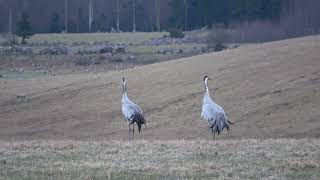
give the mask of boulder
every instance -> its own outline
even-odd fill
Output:
[[[33,51],[31,47],[17,46],[11,46],[7,47],[0,47],[0,55],[28,55],[33,54]]]
[[[113,47],[109,46],[108,46],[101,48],[99,51],[100,54],[111,53],[113,53]]]
[[[95,48],[90,48],[92,49],[85,48],[87,49],[80,49],[75,53],[79,55],[85,55],[96,54],[100,51],[99,50]]]
[[[39,54],[42,55],[67,55],[68,53],[68,48],[63,46],[57,46],[53,47],[45,48],[41,50],[40,50]]]
[[[126,53],[126,47],[124,46],[116,46],[114,49],[114,53]]]

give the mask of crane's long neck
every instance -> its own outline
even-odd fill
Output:
[[[204,85],[205,83],[205,92],[208,96],[209,94],[208,81],[206,78]]]
[[[123,83],[123,95],[127,95],[126,83]]]

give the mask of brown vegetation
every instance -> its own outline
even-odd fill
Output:
[[[136,139],[207,139],[211,138],[206,122],[200,119],[201,106],[203,91],[202,76],[207,75],[214,79],[209,82],[213,98],[224,107],[230,118],[235,124],[230,134],[224,134],[218,138],[269,138],[292,137],[298,138],[319,137],[320,129],[319,112],[320,98],[319,89],[320,77],[319,48],[320,40],[319,36],[312,36],[304,38],[296,39],[263,44],[243,46],[237,49],[145,66],[116,72],[46,77],[23,80],[12,80],[0,79],[1,86],[0,93],[0,139],[8,139],[91,139],[127,139],[127,125],[121,116],[120,108],[121,90],[121,77],[127,77],[129,96],[144,109],[149,125]],[[18,103],[15,97],[19,94],[25,94],[29,99],[28,103]]]
[[[294,140],[290,139],[266,140],[256,140],[250,139],[248,140],[210,141],[197,140],[193,141],[135,141],[131,142],[125,141],[42,141],[16,142],[0,142],[0,179],[19,179],[23,178],[32,179],[179,179],[276,179],[302,179],[315,180],[320,178],[320,141],[313,139]]]

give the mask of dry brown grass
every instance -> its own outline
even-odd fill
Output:
[[[218,138],[274,138],[293,137],[297,138],[320,137],[320,88],[320,36],[309,37],[242,47],[232,50],[139,67],[122,71],[96,74],[71,75],[29,79],[25,80],[10,80],[0,79],[0,138],[8,140],[14,139],[18,140],[43,138],[65,140],[65,139],[116,140],[128,138],[127,125],[122,118],[120,109],[121,89],[121,80],[123,76],[128,78],[128,84],[129,96],[144,109],[149,125],[149,129],[143,129],[136,139],[163,139],[167,140],[188,139],[210,139],[211,137],[205,121],[200,120],[201,106],[203,91],[202,77],[207,74],[213,79],[209,84],[214,99],[223,106],[231,119],[235,124],[230,134],[221,136]],[[17,94],[24,94],[31,100],[27,103],[19,103],[16,99]]]
[[[245,179],[319,179],[320,165],[320,114],[319,110],[320,104],[320,35],[303,38],[242,47],[232,50],[139,67],[121,71],[105,73],[56,76],[18,80],[0,79],[0,179],[85,179]],[[211,137],[206,122],[200,120],[203,85],[201,80],[203,75],[208,75],[213,79],[210,83],[210,88],[215,100],[225,108],[234,124],[231,133],[220,136],[217,141],[208,141]],[[127,124],[122,119],[120,111],[121,81],[122,76],[128,77],[129,96],[145,110],[146,117],[149,122],[149,127],[136,136],[137,141],[128,142]],[[16,96],[23,93],[30,101],[22,103],[18,102]]]
[[[73,42],[88,42],[99,41],[97,42],[104,41],[109,41],[115,43],[130,43],[137,44],[148,40],[152,38],[159,38],[169,33],[158,32],[154,32],[152,33],[148,32],[144,32],[128,33],[124,32],[122,33],[88,33],[74,34],[70,33],[66,34],[37,34],[33,36],[32,37],[29,41],[31,42],[54,41],[59,41],[68,43]]]
[[[207,141],[201,140],[187,141],[189,140],[173,141],[135,141],[131,142],[125,141],[42,141],[16,142],[0,142],[0,179],[20,179],[23,177],[27,179],[178,179],[294,179],[302,179],[315,180],[320,178],[320,141],[315,139],[307,139],[295,140],[291,139],[263,140],[250,140]]]
[[[47,42],[61,42],[66,43],[62,46],[68,48],[69,55],[39,55],[38,53],[45,47],[41,46],[31,46],[34,54],[30,55],[6,55],[0,57],[0,76],[9,79],[23,79],[37,77],[42,77],[48,75],[46,67],[50,66],[53,67],[50,72],[50,74],[58,75],[75,74],[90,72],[105,72],[126,69],[147,64],[157,63],[170,60],[194,55],[201,52],[191,52],[184,54],[158,54],[157,51],[165,49],[184,49],[201,48],[207,46],[204,44],[197,44],[191,43],[185,44],[155,45],[145,45],[144,42],[154,38],[160,38],[168,33],[162,32],[147,32],[125,33],[87,33],[75,34],[71,33],[65,34],[37,34],[31,37],[31,38],[28,42],[38,43],[46,41]],[[127,44],[127,54],[116,54],[115,56],[111,57],[100,54],[81,55],[75,54],[78,50],[83,50],[87,46],[78,46],[70,45],[74,42],[98,42],[121,43]],[[85,65],[79,66],[74,62],[79,62],[80,59],[89,62]],[[24,68],[24,73],[20,73],[8,70]],[[0,34],[0,44],[8,39],[3,35]],[[96,49],[100,49],[102,45],[93,45],[89,48]],[[91,64],[93,60],[101,63],[95,64]],[[36,69],[33,65],[35,64],[39,66]],[[114,59],[118,59],[120,61],[114,61]],[[135,57],[132,59],[128,57]]]

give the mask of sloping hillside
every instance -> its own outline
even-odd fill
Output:
[[[207,139],[212,138],[206,122],[200,119],[203,90],[202,76],[207,75],[214,79],[209,82],[211,94],[217,102],[223,106],[231,119],[235,124],[230,134],[224,134],[218,138],[241,138],[320,137],[320,36],[309,37],[256,45],[243,46],[237,49],[140,67],[122,71],[102,74],[57,76],[44,78],[23,80],[0,80],[0,139],[36,139],[40,138],[59,139],[127,139],[128,135],[128,128],[121,115],[121,77],[127,77],[129,96],[144,109],[146,117],[149,122],[149,129],[143,129],[141,134],[136,137],[140,139]],[[29,102],[25,103],[17,102],[16,96],[23,93],[29,98]]]

